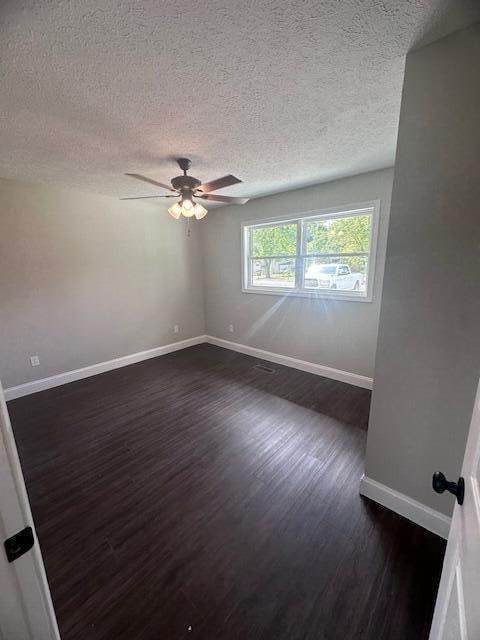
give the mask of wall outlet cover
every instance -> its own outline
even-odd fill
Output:
[[[37,355],[33,355],[35,356],[31,356],[30,359],[31,365],[32,367],[39,366],[40,364],[39,356]]]
[[[174,333],[177,333],[175,334],[179,333],[179,325],[175,324],[173,328]]]
[[[234,332],[234,325],[232,324],[230,324],[228,330],[229,328],[229,332],[232,333]]]

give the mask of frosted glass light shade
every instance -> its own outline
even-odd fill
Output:
[[[176,219],[180,219],[179,218],[182,213],[182,207],[177,203],[175,203],[175,204],[170,207],[169,207],[168,211],[171,216]]]
[[[194,208],[191,202],[189,201],[187,202],[190,202],[190,207],[185,208],[185,204],[183,203],[181,209],[182,207],[182,215],[188,218],[193,216],[194,214]]]
[[[194,214],[196,219],[199,220],[203,218],[207,215],[207,211],[201,204],[197,203],[196,203],[194,207]]]

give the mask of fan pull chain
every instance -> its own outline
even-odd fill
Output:
[[[187,218],[186,236],[189,237],[190,237],[191,233],[190,226],[190,218]]]

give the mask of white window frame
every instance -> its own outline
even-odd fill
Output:
[[[373,298],[375,276],[380,207],[380,199],[367,202],[305,212],[294,215],[285,215],[267,219],[244,221],[241,226],[242,292],[248,294],[257,294],[325,299],[361,302],[371,302]],[[349,217],[365,214],[371,214],[372,218],[370,233],[367,280],[366,292],[343,291],[336,289],[308,290],[299,286],[299,279],[303,273],[303,261],[313,255],[305,253],[303,233],[305,221]],[[250,252],[250,229],[256,227],[281,225],[289,222],[297,223],[297,247],[301,247],[301,252],[293,256],[280,256],[284,258],[296,258],[296,264],[295,287],[274,287],[256,286],[252,284],[250,272],[251,265]],[[312,254],[320,257],[322,254]],[[347,256],[355,254],[343,254]]]

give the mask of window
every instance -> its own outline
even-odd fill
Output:
[[[243,226],[243,290],[249,292],[361,300],[371,300],[374,268],[375,245],[378,206],[376,202],[361,207],[325,212],[313,212],[289,219],[247,224]]]

